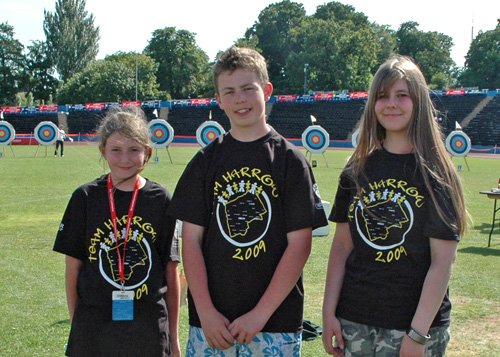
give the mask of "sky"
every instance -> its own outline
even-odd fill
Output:
[[[99,59],[118,51],[129,52],[142,52],[147,45],[154,30],[166,27],[173,27],[194,33],[198,45],[213,61],[218,51],[231,47],[235,40],[244,36],[245,31],[257,21],[259,13],[269,5],[280,1],[256,0],[179,0],[86,0],[86,8],[95,18],[94,26],[100,26]],[[364,13],[370,21],[397,30],[402,23],[412,21],[419,23],[418,29],[422,31],[436,31],[452,37],[454,44],[451,55],[457,65],[462,67],[472,38],[480,31],[486,31],[494,29],[500,16],[500,0],[475,0],[469,1],[447,0],[417,0],[413,1],[393,0],[336,0],[339,2],[353,6],[355,11]],[[27,47],[34,40],[46,40],[43,30],[44,10],[54,12],[56,0],[0,0],[0,23],[8,22],[14,29],[14,37]],[[313,15],[317,6],[329,2],[324,0],[292,0],[303,4],[308,15]]]

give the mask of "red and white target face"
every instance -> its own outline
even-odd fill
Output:
[[[302,143],[305,148],[312,153],[323,153],[329,146],[330,142],[330,138],[328,133],[325,129],[318,125],[311,125],[303,132],[302,137]]]
[[[6,145],[10,144],[15,137],[15,130],[13,126],[9,123],[5,121],[0,121],[0,145]]]
[[[219,136],[225,134],[225,130],[223,128],[218,122],[212,121],[206,121],[199,126],[196,132],[197,141],[200,146],[204,147],[209,144],[213,141]]]

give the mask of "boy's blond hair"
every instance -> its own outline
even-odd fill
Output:
[[[263,56],[254,49],[242,47],[232,46],[220,55],[213,68],[213,80],[215,91],[219,95],[218,80],[221,73],[226,72],[233,73],[236,69],[241,69],[255,72],[259,79],[260,83],[263,88],[269,83],[269,79],[266,62]]]

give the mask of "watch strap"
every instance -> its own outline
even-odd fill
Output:
[[[410,327],[410,328],[407,332],[408,337],[412,339],[414,341],[422,345],[424,345],[428,342],[430,338],[430,334],[426,335],[423,335],[414,329]]]

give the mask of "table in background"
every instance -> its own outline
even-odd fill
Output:
[[[496,218],[496,214],[500,209],[500,205],[498,208],[497,205],[497,200],[500,199],[500,190],[499,192],[487,191],[480,191],[480,194],[485,194],[489,198],[494,200],[493,213],[491,228],[489,235],[488,242],[488,247],[490,247],[491,239],[492,234],[495,226],[495,223],[498,219],[500,222],[500,218]]]

